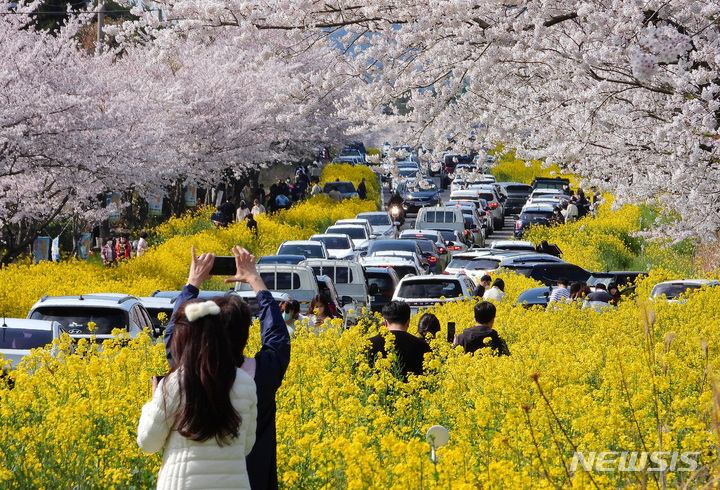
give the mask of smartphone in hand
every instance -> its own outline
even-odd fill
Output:
[[[236,273],[236,265],[234,256],[216,256],[214,259],[213,265],[209,273],[214,276],[234,276]]]
[[[455,337],[455,333],[456,329],[455,326],[455,322],[448,322],[447,335],[447,340],[449,343],[453,343]]]

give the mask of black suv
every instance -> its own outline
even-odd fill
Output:
[[[536,189],[552,189],[563,190],[564,188],[569,186],[569,179],[561,178],[545,178],[537,177],[533,180],[532,187],[533,192]]]
[[[497,184],[504,188],[507,198],[505,202],[505,214],[518,214],[526,202],[532,191],[532,187],[526,184],[510,182],[505,182]]]
[[[571,283],[579,281],[587,282],[592,275],[592,273],[576,265],[568,263],[546,263],[534,263],[503,266],[502,269],[515,272],[541,282],[547,286],[556,286],[558,279],[563,277],[568,278]]]

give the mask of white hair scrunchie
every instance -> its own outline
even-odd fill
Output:
[[[193,322],[208,315],[218,315],[222,311],[216,302],[210,300],[200,303],[192,303],[185,308],[185,314],[189,322]]]

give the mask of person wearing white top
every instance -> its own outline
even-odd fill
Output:
[[[500,302],[506,300],[506,294],[504,291],[504,280],[498,278],[494,280],[491,288],[486,291],[483,296],[483,301],[491,301]]]
[[[254,205],[251,211],[254,217],[257,217],[258,215],[266,213],[266,208],[261,204],[260,203],[258,199],[254,199]]]
[[[245,459],[255,443],[257,419],[257,396],[253,369],[247,365],[242,353],[248,338],[249,321],[240,321],[239,317],[249,313],[247,306],[237,297],[218,297],[207,301],[191,300],[186,302],[174,313],[175,321],[171,347],[173,365],[169,374],[158,383],[154,377],[152,400],[143,407],[138,426],[137,444],[146,452],[153,453],[165,448],[157,483],[157,489],[251,489]],[[225,323],[236,326],[232,336],[226,329]],[[204,253],[197,262],[204,260]]]

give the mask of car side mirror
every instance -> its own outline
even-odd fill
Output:
[[[374,234],[371,234],[370,237],[370,239],[374,240],[378,238],[378,235]]]
[[[414,220],[410,222],[410,225],[409,223],[410,228],[415,228],[415,224],[416,224],[415,220]]]
[[[353,302],[353,298],[349,296],[345,295],[340,298],[341,304],[341,306],[344,306],[348,304],[352,304]]]

